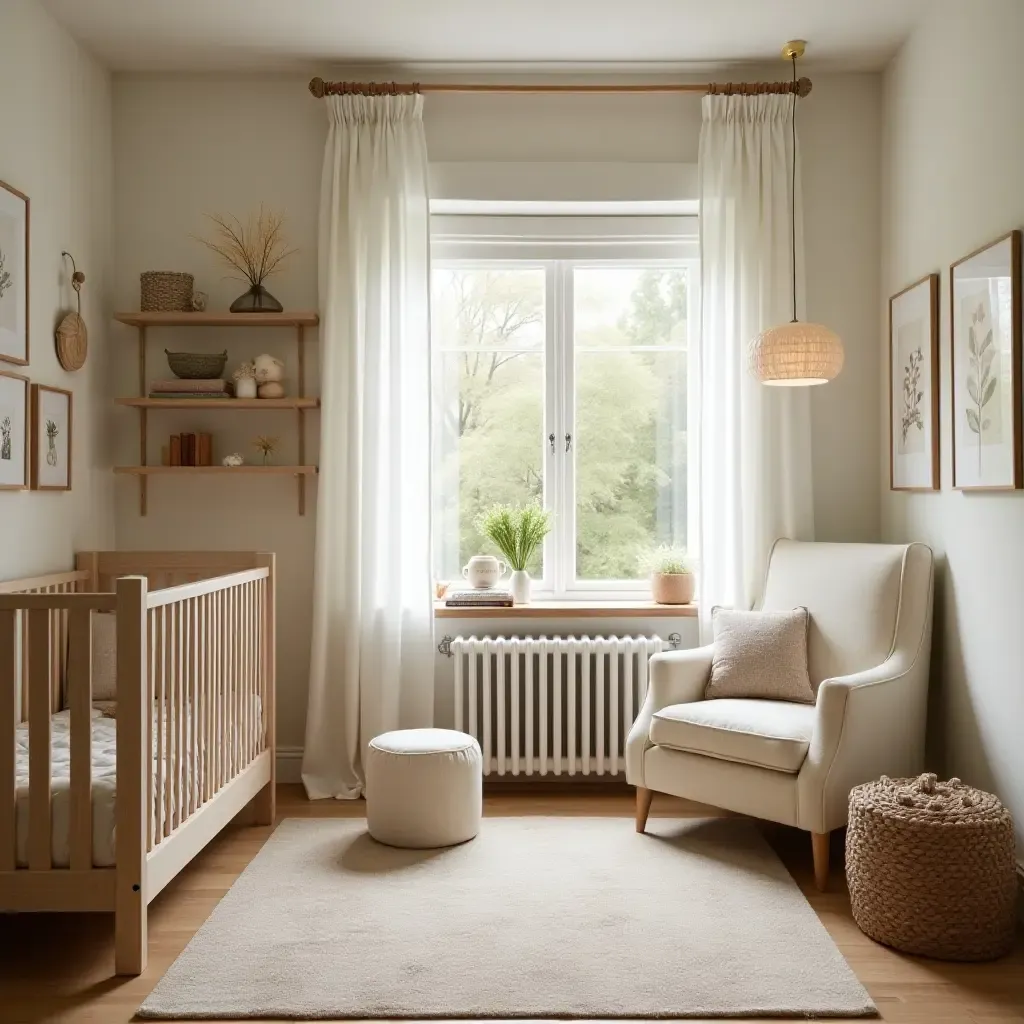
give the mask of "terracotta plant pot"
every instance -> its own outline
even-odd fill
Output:
[[[695,579],[692,573],[656,573],[651,574],[651,594],[655,603],[670,605],[682,605],[691,603],[694,596]]]

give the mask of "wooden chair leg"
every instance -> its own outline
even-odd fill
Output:
[[[815,885],[818,890],[822,892],[826,891],[828,882],[829,866],[830,833],[817,833],[811,832],[813,856]]]
[[[639,834],[644,832],[652,801],[654,795],[652,790],[641,787],[636,787],[636,830]]]

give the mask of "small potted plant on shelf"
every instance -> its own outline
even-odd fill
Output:
[[[519,505],[495,504],[483,512],[477,522],[477,527],[495,546],[511,568],[510,587],[514,604],[524,604],[529,602],[531,581],[527,566],[551,530],[551,513],[536,504]]]
[[[695,577],[691,561],[685,549],[663,546],[640,557],[640,564],[650,575],[652,600],[658,604],[674,605],[690,604],[693,600],[695,587]]]

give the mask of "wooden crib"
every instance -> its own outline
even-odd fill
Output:
[[[114,911],[116,973],[136,976],[147,967],[147,905],[227,823],[251,803],[254,824],[273,824],[275,767],[275,555],[246,552],[90,552],[77,555],[75,571],[0,584],[0,911]],[[112,721],[93,707],[93,615],[115,612],[116,708]],[[100,780],[96,763],[108,740],[107,778]]]

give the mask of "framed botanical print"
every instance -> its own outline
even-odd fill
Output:
[[[0,360],[23,365],[29,364],[29,200],[27,196],[0,180]]]
[[[953,487],[961,489],[1013,489],[1024,485],[1024,466],[1022,462],[1021,329],[1021,232],[1015,230],[955,263],[950,269],[952,430]]]
[[[23,376],[0,370],[0,490],[19,490],[28,487],[29,425],[29,380]]]
[[[38,490],[71,490],[72,422],[72,393],[66,390],[40,385],[32,385],[32,424],[31,457],[32,488]]]
[[[939,474],[939,274],[931,274],[891,297],[889,305],[890,421],[890,489],[895,490],[936,490],[940,487]]]

